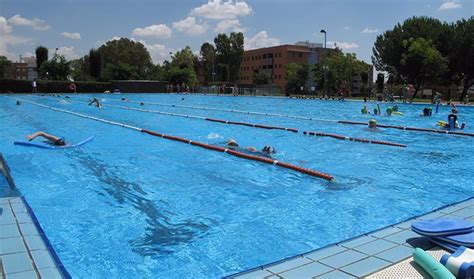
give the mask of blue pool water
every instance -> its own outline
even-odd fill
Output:
[[[315,131],[396,142],[409,145],[406,149],[401,148],[343,141],[329,138],[312,137],[283,131],[257,129],[106,107],[101,109],[86,106],[86,96],[73,96],[69,99],[26,95],[17,97],[43,104],[207,143],[219,144],[233,137],[243,146],[262,147],[269,144],[275,147],[277,160],[328,173],[335,177],[335,182],[330,182],[278,167],[251,161],[155,137],[135,131],[73,116],[24,103],[17,107],[14,100],[0,96],[0,146],[22,195],[26,197],[63,262],[73,277],[82,278],[184,278],[217,278],[343,240],[432,210],[474,195],[474,176],[473,167],[474,138],[386,129],[376,132],[367,131],[365,127],[324,122],[146,105],[121,102],[122,96],[131,100],[297,115],[336,120],[368,121],[371,117],[360,114],[362,102],[343,102],[270,98],[187,95],[122,94],[102,97],[104,104],[114,104],[230,120],[297,128],[301,131]],[[74,144],[94,134],[95,140],[80,148],[63,150],[48,150],[12,145],[38,129],[62,136]],[[450,108],[442,107],[439,114],[429,117],[418,117],[424,106],[403,104],[399,107],[405,116],[377,117],[378,123],[433,128],[437,121],[446,119]],[[467,123],[466,132],[474,133],[474,108],[460,107],[459,119]]]

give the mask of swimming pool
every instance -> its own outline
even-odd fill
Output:
[[[383,129],[376,133],[368,131],[362,126],[344,125],[329,121],[312,121],[270,116],[238,114],[229,112],[146,105],[119,101],[124,98],[136,101],[198,106],[314,117],[319,119],[367,121],[371,118],[360,114],[362,103],[271,98],[180,95],[124,94],[101,96],[104,103],[221,119],[296,128],[301,131],[315,131],[408,144],[407,148],[374,145],[310,136],[285,131],[260,129],[107,107],[99,109],[84,104],[91,95],[73,96],[69,99],[33,96],[15,96],[33,102],[94,116],[189,139],[218,145],[233,137],[243,146],[261,147],[272,144],[276,149],[275,159],[331,174],[336,179],[331,182],[274,166],[251,161],[148,135],[138,132],[23,103],[18,107],[12,99],[0,98],[0,144],[19,189],[29,202],[61,259],[73,277],[83,278],[124,277],[197,278],[220,277],[330,244],[431,210],[435,208],[473,196],[473,138],[450,135]],[[45,150],[12,145],[16,141],[38,129],[64,136],[74,144],[94,134],[95,140],[81,148],[65,150]],[[419,117],[422,106],[400,104],[404,116],[376,117],[379,123],[430,128],[439,120],[446,120],[449,107],[442,107],[439,114],[432,117]],[[466,132],[473,133],[474,109],[461,107],[459,118],[467,123]]]

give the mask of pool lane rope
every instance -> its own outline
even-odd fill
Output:
[[[397,129],[401,130],[414,131],[425,132],[443,134],[450,134],[457,135],[474,137],[473,133],[460,132],[445,130],[432,129],[424,128],[411,127],[401,126],[379,124],[378,124],[377,123],[377,127],[386,128]],[[343,124],[358,125],[367,125],[367,123],[365,122],[351,121],[341,121],[343,120],[337,122]]]
[[[195,116],[176,113],[162,112],[162,111],[142,109],[124,106],[113,105],[107,104],[102,104],[102,106],[107,107],[117,108],[136,111],[152,113],[173,116],[196,119],[220,123],[232,125],[238,125],[251,127],[264,129],[277,130],[290,131],[288,132],[298,133],[298,130],[294,128],[290,128],[277,126],[264,125],[251,123],[232,121],[225,120],[206,117]]]
[[[270,116],[278,117],[289,118],[304,120],[318,121],[323,122],[337,123],[337,120],[324,119],[309,117],[299,116],[295,115],[283,114],[267,113],[250,111],[246,111],[231,109],[226,109],[209,107],[193,106],[181,105],[171,104],[167,104],[152,102],[147,102],[129,101],[131,100],[124,101],[113,99],[103,99],[105,100],[119,102],[127,102],[141,104],[145,104],[152,105],[169,107],[184,108],[200,110],[218,111],[235,113],[251,115]]]
[[[105,104],[100,105],[104,107],[109,107],[122,109],[135,111],[151,113],[170,116],[180,117],[194,119],[203,120],[207,121],[220,123],[232,125],[238,125],[251,127],[256,128],[272,130],[280,130],[287,131],[295,133],[298,133],[298,130],[294,128],[258,124],[242,122],[225,120],[199,116],[189,115],[177,113],[173,113],[154,110],[143,109],[125,106]]]
[[[273,129],[284,130],[296,133],[298,133],[298,129],[275,126],[271,126],[255,124],[243,122],[238,122],[197,116],[174,113],[165,112],[153,110],[141,109],[132,107],[113,105],[101,105],[104,107],[108,107],[117,108],[135,111],[154,113],[171,116],[175,116],[209,121],[227,124],[240,125],[258,128],[269,129]],[[332,138],[348,140],[357,142],[378,144],[391,146],[402,147],[406,147],[406,145],[402,144],[384,141],[373,140],[357,138],[350,137],[341,135],[329,134],[317,132],[308,132],[304,131],[303,134],[306,135],[312,135],[332,137]]]
[[[271,158],[251,155],[223,147],[211,145],[204,143],[170,135],[168,135],[137,127],[121,123],[87,115],[41,104],[35,102],[9,97],[9,98],[52,110],[85,118],[133,130],[170,140],[186,143],[195,146],[214,151],[226,153],[233,156],[249,160],[256,161],[273,165],[296,171],[305,174],[315,177],[321,178],[329,181],[333,180],[333,176],[325,173],[279,161]]]
[[[371,140],[363,138],[358,138],[345,136],[341,135],[324,133],[308,131],[303,131],[304,136],[305,135],[316,136],[325,137],[329,137],[341,140],[353,141],[358,142],[364,143],[375,144],[391,146],[406,148],[408,146],[404,144],[403,144],[385,141],[373,140]]]

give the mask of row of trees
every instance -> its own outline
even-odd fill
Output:
[[[374,45],[372,60],[376,70],[388,72],[391,80],[397,83],[413,83],[417,92],[421,87],[429,86],[458,84],[463,86],[463,97],[474,82],[474,17],[460,20],[454,23],[443,23],[436,19],[427,17],[413,17],[378,36]]]
[[[189,85],[194,85],[199,81],[207,84],[216,80],[234,82],[238,80],[241,59],[242,59],[244,38],[242,33],[231,33],[230,35],[222,34],[217,35],[214,40],[214,45],[207,42],[202,45],[199,55],[195,55],[189,46],[172,54],[170,61],[166,60],[161,65],[153,63],[150,55],[142,43],[125,38],[109,41],[97,49],[91,49],[88,55],[70,62],[71,69],[70,76],[74,80],[97,81],[122,80],[128,79],[133,80],[165,80],[175,84],[185,83]],[[42,71],[40,71],[41,76],[45,77]]]

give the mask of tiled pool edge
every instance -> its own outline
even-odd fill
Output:
[[[335,243],[306,252],[292,256],[253,268],[222,277],[228,279],[237,277],[242,278],[249,274],[249,278],[283,278],[278,275],[282,272],[271,272],[266,269],[273,267],[275,267],[284,263],[299,262],[299,267],[304,267],[309,266],[312,264],[319,263],[318,260],[308,260],[308,255],[320,252],[324,253],[325,250],[336,249],[339,247],[343,250],[329,255],[328,257],[330,257],[346,251],[355,251],[343,245],[345,245],[354,240],[373,237],[374,238],[366,242],[373,242],[377,240],[383,240],[383,237],[379,238],[373,235],[381,232],[385,230],[398,229],[400,232],[407,231],[407,227],[402,229],[402,225],[423,217],[429,217],[438,214],[445,209],[466,203],[466,207],[473,206],[467,203],[472,200],[474,203],[474,196],[472,196],[463,200],[439,207],[426,213],[411,217],[396,223],[386,226],[382,228],[367,232],[357,236]],[[371,271],[361,276],[367,276],[376,272],[393,264],[393,263],[387,261],[387,265],[383,265],[376,271]],[[366,255],[359,260],[369,260],[374,258],[373,255]],[[341,276],[349,276],[346,278],[357,278],[355,277],[341,272]],[[418,235],[416,240],[423,241],[423,238]],[[394,245],[402,246],[408,242],[396,244]],[[338,272],[339,272],[339,268],[330,268]],[[290,268],[287,270],[282,270],[285,272],[293,270]],[[391,249],[388,249],[378,253],[386,252]],[[394,233],[388,236],[395,235],[399,232]],[[323,269],[330,266],[323,266]],[[305,258],[307,262],[302,262]],[[321,269],[321,267],[316,267],[316,269]],[[363,241],[360,246],[363,246]],[[320,273],[326,275],[327,273]],[[351,261],[347,264],[350,265]]]
[[[46,234],[42,228],[38,220],[31,207],[23,196],[20,197],[24,204],[27,209],[28,213],[32,219],[34,224],[36,228],[39,232],[42,239],[46,245],[47,249],[50,253],[56,265],[56,266],[63,276],[64,279],[70,279],[72,278],[68,271],[67,271],[55,250]]]
[[[62,263],[47,236],[41,226],[31,207],[23,196],[16,196],[14,197],[6,197],[0,198],[0,227],[2,231],[0,235],[0,241],[2,246],[1,253],[1,261],[0,278],[35,278],[40,276],[43,278],[61,278],[70,279],[71,276]]]

